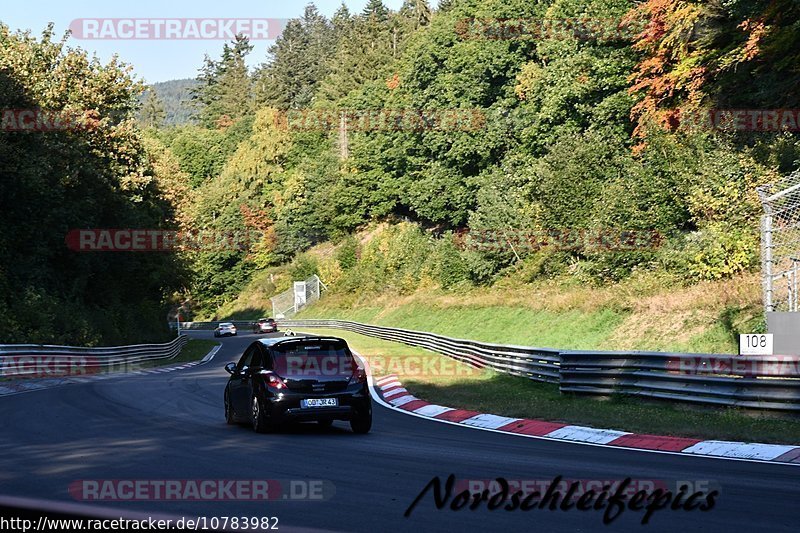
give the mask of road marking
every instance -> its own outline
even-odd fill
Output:
[[[199,362],[195,362],[189,363],[193,366],[199,364],[204,364],[210,362],[221,348],[223,344],[218,344]]]
[[[683,453],[711,456],[729,457],[751,459],[758,459],[764,461],[770,461],[779,457],[793,450],[797,446],[737,442],[708,440],[700,442],[683,450]]]
[[[522,419],[497,429],[508,432],[529,435],[544,436],[556,430],[566,426],[567,424],[525,419]]]
[[[389,399],[390,403],[398,407],[403,405],[411,401],[418,400],[413,395],[408,394],[403,396],[390,400]]]
[[[453,408],[434,404],[429,404],[416,410],[413,412],[427,417],[434,417],[443,413],[454,410]]]
[[[467,425],[484,428],[496,429],[509,424],[521,420],[519,419],[506,417],[490,414],[480,414],[471,418],[463,420],[461,423]]]
[[[388,392],[384,392],[384,398],[388,400],[399,395],[405,394],[408,392],[405,388],[399,387],[395,388]]]
[[[379,386],[382,386],[392,381],[396,381],[398,376],[394,375],[388,375],[390,376],[385,376],[378,379],[376,382]]]
[[[664,436],[635,434],[629,434],[610,442],[611,445],[658,450],[676,451],[682,451],[700,442],[700,439]]]
[[[630,433],[626,432],[604,429],[600,429],[578,426],[572,426],[568,425],[550,433],[546,436],[558,439],[583,442],[606,444],[615,440]]]
[[[685,457],[703,458],[775,465],[800,467],[800,462],[795,461],[800,457],[795,457],[794,452],[800,452],[800,447],[794,446],[784,446],[789,448],[788,452],[774,458],[779,459],[786,457],[789,462],[717,455],[703,455],[699,453],[687,453],[665,449],[639,448],[612,443],[616,441],[621,441],[627,437],[635,437],[633,433],[617,432],[618,436],[611,440],[611,444],[597,442],[566,440],[549,436],[559,430],[552,431],[545,435],[537,435],[535,429],[528,433],[523,429],[533,428],[541,424],[552,424],[548,422],[532,420],[521,420],[512,422],[506,426],[514,426],[519,432],[505,426],[499,429],[488,428],[462,424],[461,421],[481,413],[452,408],[445,408],[437,414],[432,416],[428,415],[426,409],[445,406],[435,406],[431,404],[414,411],[407,411],[389,403],[382,398],[375,381],[370,371],[368,363],[358,352],[353,351],[354,355],[360,359],[367,370],[370,393],[373,399],[382,406],[396,412],[426,420],[468,428],[472,430],[486,431],[505,435],[557,442],[573,445],[590,446],[652,454],[679,455]],[[657,437],[659,436],[645,435],[639,437]],[[456,413],[462,415],[453,417]],[[614,430],[599,430],[608,432]]]

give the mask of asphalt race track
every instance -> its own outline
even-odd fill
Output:
[[[222,396],[228,375],[222,367],[237,358],[255,336],[249,333],[222,340],[223,345],[211,363],[169,373],[132,376],[65,386],[0,398],[0,494],[75,503],[67,488],[77,480],[201,480],[327,480],[335,486],[335,496],[323,501],[123,501],[92,504],[121,511],[179,516],[279,517],[278,530],[309,529],[336,531],[680,531],[730,532],[737,531],[797,531],[800,526],[800,467],[638,452],[509,436],[430,421],[392,411],[375,403],[373,432],[365,436],[353,435],[347,424],[338,422],[329,430],[309,424],[262,436],[248,428],[225,425]],[[548,480],[560,474],[569,479],[616,480],[628,477],[651,480],[711,480],[722,489],[716,505],[710,512],[659,510],[645,527],[640,522],[644,513],[627,510],[610,526],[603,526],[602,511],[488,510],[485,504],[476,510],[436,509],[430,492],[406,519],[402,514],[433,476],[447,477],[451,473],[462,479],[491,479],[501,476],[511,479]],[[194,336],[211,337],[211,332],[192,332]]]

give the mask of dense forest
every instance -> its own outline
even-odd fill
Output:
[[[0,23],[0,105],[4,120],[0,135],[0,320],[4,325],[0,342],[50,342],[82,345],[109,344],[162,339],[167,335],[165,298],[188,284],[189,277],[183,261],[173,254],[77,253],[66,246],[66,238],[71,230],[87,228],[168,228],[174,226],[183,185],[177,164],[153,142],[143,137],[135,122],[136,98],[144,88],[132,80],[126,65],[113,61],[105,65],[55,38],[50,27],[37,39],[29,33],[14,33]],[[40,110],[64,118],[47,122],[48,127],[20,131],[15,110]]]
[[[111,308],[104,321],[128,318],[116,307],[125,299],[136,312],[191,299],[196,310],[206,314],[237,295],[256,272],[290,262],[297,276],[317,269],[301,252],[325,240],[337,243],[340,291],[410,290],[430,281],[443,288],[492,284],[502,276],[523,281],[566,276],[592,283],[610,283],[642,270],[663,272],[675,284],[722,278],[758,268],[757,187],[800,167],[800,144],[791,112],[770,128],[709,120],[721,110],[783,110],[800,108],[800,5],[790,0],[731,0],[707,2],[680,0],[442,0],[435,10],[424,0],[408,0],[395,12],[374,0],[356,14],[342,6],[329,20],[309,4],[301,18],[290,22],[255,71],[245,66],[252,47],[244,36],[224,45],[218,57],[206,57],[192,92],[196,124],[167,127],[158,117],[159,102],[142,101],[139,127],[120,119],[102,132],[49,136],[43,146],[29,134],[0,133],[4,164],[1,188],[4,208],[2,247],[0,314],[19,338],[36,322],[63,312],[86,327],[83,337],[65,333],[66,340],[112,339],[110,326],[94,322],[93,313]],[[41,41],[1,29],[2,107],[30,105],[133,113],[140,91],[115,64],[102,66],[45,38]],[[255,234],[242,249],[200,249],[172,258],[157,254],[131,258],[69,254],[58,242],[67,228],[136,225]],[[518,236],[580,230],[599,233],[610,228],[660,236],[657,245],[615,250],[579,240],[567,246],[521,246]],[[393,228],[378,245],[364,246],[353,233],[377,222],[389,222]],[[500,246],[462,245],[488,233],[500,237]],[[25,68],[37,71],[36,82],[21,76]],[[58,82],[70,92],[50,90]]]

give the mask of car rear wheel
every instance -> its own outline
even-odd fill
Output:
[[[253,429],[258,433],[268,433],[272,428],[266,419],[265,415],[258,399],[255,395],[252,400],[251,414]]]
[[[357,434],[366,434],[371,430],[372,420],[372,412],[371,407],[364,413],[357,413],[350,421],[350,425],[353,432]]]
[[[228,393],[226,391],[224,399],[225,409],[225,417],[227,425],[233,425],[237,423],[235,419],[233,410],[230,402]]]

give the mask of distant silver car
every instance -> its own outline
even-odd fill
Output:
[[[253,333],[273,333],[278,331],[277,324],[273,318],[262,318],[257,321],[253,323]]]
[[[214,331],[214,337],[233,336],[237,336],[237,330],[236,326],[232,323],[220,323]]]

